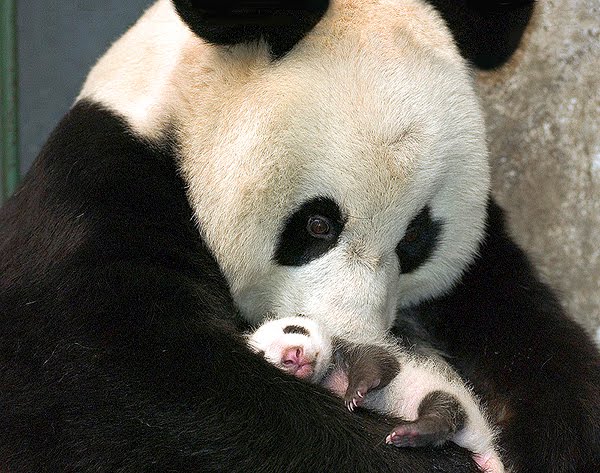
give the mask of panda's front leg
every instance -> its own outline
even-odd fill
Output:
[[[336,366],[330,377],[328,388],[344,398],[345,405],[351,411],[363,404],[367,394],[372,390],[381,389],[388,385],[393,378],[397,375],[400,369],[400,364],[393,350],[389,350],[387,347],[375,344],[352,344],[338,339],[335,344],[334,356],[336,360]],[[343,378],[345,374],[346,385],[335,388],[342,383],[332,381],[338,377]]]

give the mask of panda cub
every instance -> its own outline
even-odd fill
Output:
[[[397,344],[384,340],[369,344],[354,344],[333,338],[315,321],[303,316],[297,316],[266,321],[248,336],[249,347],[275,366],[298,378],[321,385],[343,398],[350,412],[360,405],[382,413],[407,420],[396,426],[386,439],[386,443],[401,447],[440,446],[449,440],[473,452],[474,459],[484,472],[501,473],[505,470],[494,445],[494,432],[488,423],[474,395],[458,376],[439,356],[418,354],[401,349]]]

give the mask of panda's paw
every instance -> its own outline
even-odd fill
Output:
[[[492,450],[486,453],[480,454],[474,454],[473,458],[483,473],[504,473],[505,469],[503,464],[497,453]]]
[[[358,381],[351,379],[348,387],[344,396],[344,401],[347,408],[352,412],[353,412],[355,408],[360,406],[363,404],[365,397],[370,390],[377,388],[380,383],[380,379],[377,376],[372,378],[362,379]]]
[[[411,422],[406,422],[395,427],[391,433],[386,438],[386,443],[399,447],[417,447],[438,446],[442,445],[451,439],[453,432],[448,429],[444,422],[440,423],[434,418],[420,418]]]
[[[331,342],[329,338],[315,322],[305,317],[290,317],[280,319],[270,320],[264,323],[254,332],[249,337],[250,348],[263,355],[265,359],[284,371],[298,378],[314,382],[318,382],[326,372],[331,360]]]

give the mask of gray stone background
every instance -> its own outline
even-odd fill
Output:
[[[539,0],[535,15],[518,52],[510,63],[497,71],[479,74],[477,80],[487,117],[493,172],[494,194],[509,211],[512,233],[534,258],[544,278],[561,292],[561,298],[569,313],[593,334],[600,325],[600,0]],[[141,13],[152,0],[105,0],[101,2],[89,0],[19,0],[18,5],[21,156],[24,171],[28,167],[55,124],[71,105],[88,70],[102,53]]]
[[[519,50],[510,63],[497,71],[478,74],[478,85],[486,114],[493,173],[493,190],[498,199],[509,211],[512,233],[534,258],[543,277],[561,293],[561,299],[567,311],[590,332],[599,336],[600,318],[600,0],[539,0],[533,22],[529,25]]]

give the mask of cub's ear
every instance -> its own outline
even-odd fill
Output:
[[[426,0],[440,12],[451,30],[463,56],[479,69],[492,69],[504,64],[518,47],[522,35],[530,19],[534,9],[535,0]]]
[[[329,7],[329,0],[172,0],[177,12],[194,33],[208,42],[219,45],[231,45],[256,41],[262,39],[268,44],[274,57],[280,58],[292,49],[298,41],[316,25]]]

